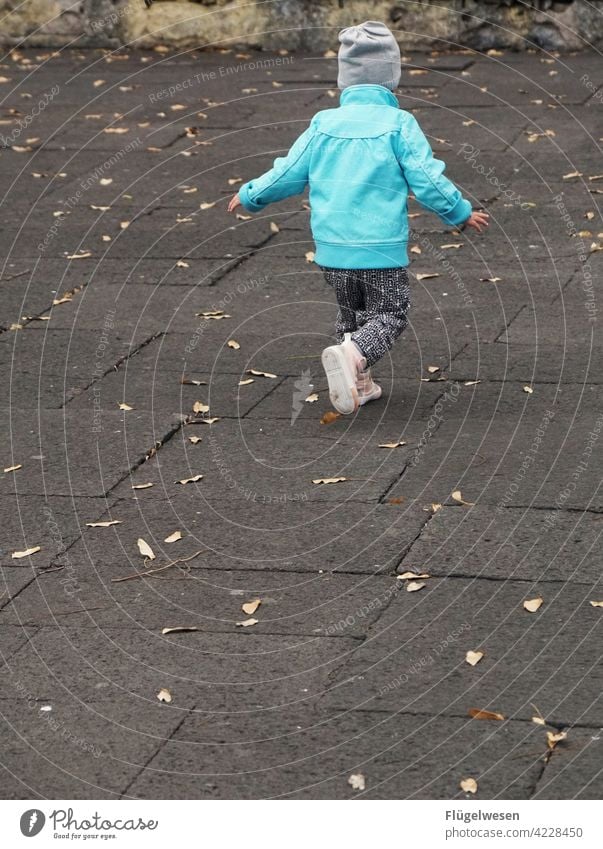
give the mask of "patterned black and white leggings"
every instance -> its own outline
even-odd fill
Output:
[[[353,270],[321,267],[327,283],[333,286],[339,310],[336,322],[336,334],[339,341],[343,340],[345,333],[351,333],[354,341],[366,357],[367,366],[371,366],[383,357],[392,347],[395,341],[407,326],[410,306],[410,293],[407,270],[403,267]]]

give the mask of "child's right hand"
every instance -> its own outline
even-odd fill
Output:
[[[228,207],[228,213],[232,213],[237,207],[242,205],[238,193],[231,198]]]
[[[479,233],[488,228],[489,224],[489,214],[483,211],[473,210],[472,214],[466,221],[464,226],[468,226],[474,229]]]

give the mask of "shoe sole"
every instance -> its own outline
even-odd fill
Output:
[[[344,355],[339,346],[330,346],[323,350],[321,360],[328,382],[330,400],[337,411],[344,415],[351,415],[358,409],[359,403],[358,394],[350,367]]]

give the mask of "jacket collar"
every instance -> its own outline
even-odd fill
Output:
[[[346,87],[342,92],[340,98],[340,105],[364,104],[377,105],[384,105],[398,107],[399,105],[395,96],[390,90],[383,86],[372,84],[362,84]]]

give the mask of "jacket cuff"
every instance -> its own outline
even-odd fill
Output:
[[[248,211],[253,213],[261,211],[264,207],[264,205],[259,204],[252,200],[249,194],[250,187],[250,183],[245,183],[238,191],[239,198],[243,207]]]
[[[472,206],[470,202],[462,197],[460,197],[456,204],[445,215],[441,216],[445,223],[458,227],[465,223],[472,214]]]

